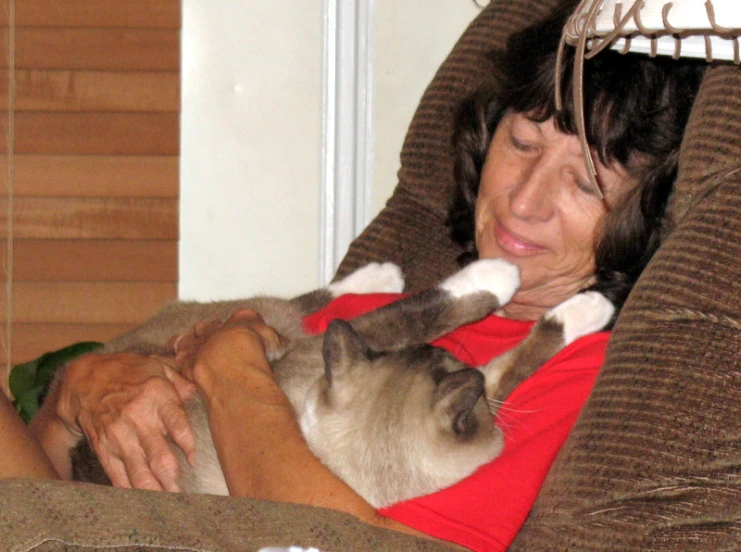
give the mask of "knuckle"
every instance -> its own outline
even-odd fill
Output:
[[[128,420],[136,419],[142,415],[144,404],[142,398],[137,398],[123,405],[120,413],[121,415],[110,423],[110,427],[115,427],[121,430],[128,425]]]
[[[166,394],[171,390],[172,386],[171,382],[165,378],[160,376],[154,376],[149,378],[142,384],[141,397],[149,400],[158,398]]]
[[[163,450],[151,459],[150,463],[152,470],[156,473],[171,474],[175,474],[179,473],[180,465],[175,453],[168,449],[167,451]]]
[[[161,490],[161,487],[154,476],[149,472],[143,470],[139,470],[130,475],[131,482],[135,488],[147,490]]]
[[[98,442],[98,444],[101,448],[113,446],[113,444],[120,444],[125,443],[130,436],[129,424],[122,420],[116,420],[106,427],[103,428],[103,432],[104,436]]]

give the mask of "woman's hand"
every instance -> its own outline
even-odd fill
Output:
[[[145,357],[130,352],[105,355],[86,355],[75,360],[66,369],[57,393],[56,414],[72,433],[84,433],[114,485],[118,487],[134,487],[143,489],[177,491],[178,461],[167,439],[169,435],[190,459],[194,453],[194,439],[183,404],[195,391],[194,386],[157,358]]]
[[[241,309],[233,314],[227,321],[209,320],[203,321],[184,333],[174,338],[171,342],[179,372],[186,378],[192,381],[200,388],[208,402],[215,378],[225,382],[233,369],[239,369],[242,378],[250,371],[272,378],[272,373],[267,358],[273,358],[287,345],[287,341],[273,328],[265,323],[262,317],[252,309]]]

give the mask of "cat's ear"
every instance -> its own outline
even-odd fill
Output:
[[[330,386],[334,377],[341,377],[359,363],[368,359],[369,353],[368,347],[353,327],[347,321],[336,319],[329,324],[325,334],[323,348],[323,355],[325,366],[325,376]]]
[[[453,372],[447,373],[439,380],[433,399],[435,411],[441,423],[448,427],[458,436],[464,436],[472,434],[478,427],[477,417],[472,415],[475,406],[484,393],[485,385],[485,379],[481,371],[471,368],[466,368]]]

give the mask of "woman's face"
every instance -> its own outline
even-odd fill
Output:
[[[476,208],[476,244],[480,257],[502,257],[517,265],[521,274],[521,287],[510,303],[503,310],[508,317],[524,319],[536,319],[546,310],[566,299],[594,281],[596,245],[600,237],[605,217],[611,207],[634,184],[622,166],[605,167],[597,163],[598,179],[605,198],[601,199],[594,194],[590,186],[579,138],[558,131],[552,119],[537,123],[518,113],[507,113],[496,130],[483,168]]]

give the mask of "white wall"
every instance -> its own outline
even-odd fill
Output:
[[[395,185],[402,139],[420,96],[445,55],[477,10],[471,0],[307,0],[287,3],[270,0],[183,0],[183,112],[182,116],[180,298],[207,300],[245,296],[258,293],[294,294],[319,285],[323,248],[333,225],[321,223],[326,208],[327,182],[322,182],[325,117],[336,117],[340,125],[353,121],[353,113],[323,113],[327,96],[323,84],[323,61],[327,56],[324,24],[330,4],[346,10],[351,3],[357,14],[367,15],[354,32],[369,32],[367,44],[360,43],[360,61],[367,65],[350,70],[366,77],[370,102],[357,107],[369,109],[366,124],[359,127],[357,155],[372,160],[357,179],[372,182],[363,216],[369,220],[379,210]],[[345,41],[340,62],[349,58]]]
[[[374,162],[373,166],[372,213],[380,211],[396,185],[399,166],[399,156],[403,140],[415,109],[426,87],[458,38],[480,10],[472,0],[376,0],[373,98]]]

